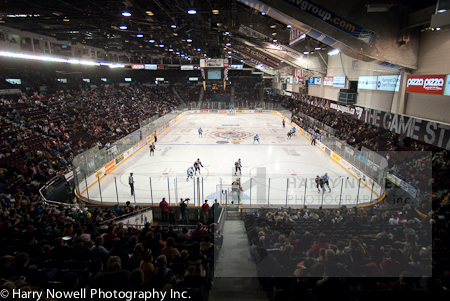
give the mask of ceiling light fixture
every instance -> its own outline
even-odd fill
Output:
[[[173,52],[173,48],[169,48],[169,50],[167,51]]]
[[[119,28],[122,30],[126,30],[127,28],[127,26],[123,25],[122,24]]]
[[[274,28],[276,28],[276,24],[274,24],[269,27],[273,29]]]
[[[197,48],[197,51],[201,51],[201,48]]]
[[[314,50],[322,50],[322,48],[318,46],[314,48],[316,49]]]
[[[171,28],[177,28],[177,25],[175,24],[173,24],[172,23]]]
[[[228,35],[231,33],[229,31],[225,31],[225,34]]]
[[[185,55],[186,54],[181,54],[181,57],[184,57]]]
[[[143,34],[137,34],[136,36],[140,38],[144,37],[143,36]]]
[[[437,13],[442,13],[447,11],[447,9],[441,9],[437,10]]]
[[[151,11],[146,11],[146,14],[150,15],[148,16],[152,16],[155,14]]]
[[[63,20],[65,22],[69,22],[69,20],[66,16]]]
[[[226,53],[231,54],[233,52],[230,50]]]
[[[288,28],[292,28],[292,25],[291,24],[287,24],[286,28],[287,27]]]
[[[175,31],[173,34],[174,36],[178,36],[178,35]]]
[[[219,14],[219,10],[215,10],[217,9],[213,10],[212,9],[212,13],[216,15]]]
[[[155,40],[154,39],[150,39],[149,42],[151,43],[155,43]]]
[[[309,54],[309,51],[304,51],[304,53],[305,55]]]
[[[132,13],[128,12],[124,11],[126,12],[122,12],[122,15],[128,17],[132,15],[130,14]]]
[[[262,12],[262,15],[266,15],[266,13],[264,12]]]
[[[164,44],[159,44],[159,48],[160,46],[161,48],[164,47]]]
[[[233,56],[229,55],[227,56],[230,58]]]
[[[328,55],[332,56],[335,55],[339,54],[340,52],[340,50],[339,49],[335,49],[333,50],[329,52],[328,51]]]
[[[228,42],[227,41],[226,46],[231,46],[231,44],[232,43]]]
[[[244,62],[244,60],[242,59],[240,59],[240,62]]]
[[[278,40],[277,39],[273,39],[273,42],[277,42]]]
[[[187,11],[188,14],[193,15],[197,13],[198,12],[194,9],[191,9]]]
[[[191,38],[187,38],[189,39],[185,39],[187,40],[185,41],[189,43],[193,41],[192,40]]]
[[[273,32],[272,35],[276,35],[277,33],[278,32]]]
[[[178,51],[175,53],[178,55],[181,53]]]

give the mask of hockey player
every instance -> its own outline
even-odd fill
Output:
[[[316,133],[313,133],[311,136],[311,145],[315,145],[316,143]]]
[[[255,134],[253,143],[254,145],[255,141],[259,142],[257,143],[260,144],[259,139],[259,135],[257,134]]]
[[[154,142],[149,146],[150,150],[150,156],[153,154],[154,157],[155,145],[155,143]]]
[[[242,174],[241,171],[241,167],[242,167],[241,163],[241,159],[239,159],[239,160],[235,162],[235,175],[237,175],[237,171],[239,170],[240,174]]]
[[[285,120],[283,118],[282,123],[283,128],[285,128]]]
[[[319,193],[320,193],[320,188],[324,189],[323,188],[323,179],[319,176],[317,174],[316,180],[315,178],[316,188],[317,188]]]
[[[292,127],[291,132],[292,130],[292,135],[294,135],[295,137],[296,129],[295,127]]]
[[[202,137],[202,133],[203,131],[201,127],[198,129],[199,138],[200,137]]]
[[[287,138],[290,139],[292,136],[292,131],[290,130],[287,134]]]
[[[194,161],[194,165],[195,171],[194,170],[195,176],[197,171],[197,169],[200,175],[200,166],[203,167],[203,165],[202,165],[200,160],[199,157],[195,163]]]
[[[325,175],[322,176],[323,184],[323,189],[325,189],[325,184],[328,188],[330,193],[331,191],[329,184],[329,177],[326,172]]]
[[[189,179],[190,176],[192,180],[193,178],[194,169],[192,166],[188,168],[187,171],[187,182]]]

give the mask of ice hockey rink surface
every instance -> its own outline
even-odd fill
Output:
[[[158,204],[164,196],[171,205],[179,204],[179,198],[190,198],[189,205],[198,205],[208,198],[210,205],[217,198],[221,203],[238,202],[237,192],[232,192],[231,183],[239,178],[243,189],[240,202],[242,206],[285,206],[298,207],[306,205],[310,207],[337,207],[341,204],[352,206],[366,204],[379,197],[317,147],[311,145],[310,141],[299,133],[287,140],[287,133],[291,127],[289,123],[283,128],[281,119],[278,115],[264,114],[187,114],[158,136],[155,155],[150,157],[149,145],[145,146],[123,162],[101,179],[100,184],[93,185],[82,195],[91,201],[106,204],[124,203],[129,201],[133,204],[144,205]],[[329,176],[331,192],[327,188],[319,193],[314,182],[315,176],[323,176],[326,172]],[[187,180],[186,170],[199,158],[204,166],[194,179]],[[242,163],[242,174],[235,175],[234,163],[240,158]],[[133,173],[135,192],[133,197],[128,182],[130,173]],[[256,133],[260,136],[260,143],[254,142],[253,137]],[[204,134],[199,138],[198,130],[201,126]]]

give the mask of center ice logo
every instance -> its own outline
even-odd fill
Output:
[[[212,132],[212,134],[214,137],[228,140],[239,140],[246,139],[253,136],[252,135],[252,134],[248,132],[240,131],[236,131],[232,130],[234,131],[220,131]]]

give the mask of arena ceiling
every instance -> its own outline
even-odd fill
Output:
[[[310,69],[322,69],[326,63],[326,53],[334,47],[324,43],[320,38],[309,36],[292,46],[289,46],[290,30],[285,23],[267,15],[260,9],[254,9],[247,1],[225,0],[127,0],[121,1],[99,0],[32,0],[4,0],[0,8],[0,21],[1,25],[35,33],[54,37],[59,40],[102,48],[105,52],[114,51],[144,58],[177,56],[177,51],[193,58],[205,57],[224,57],[231,55],[237,59],[251,58],[250,64],[267,63],[274,69],[283,70],[283,68],[298,67],[306,68],[299,57],[303,56],[305,51],[310,51],[308,62]],[[330,10],[344,14],[349,20],[362,10],[366,10],[368,6],[384,5],[389,9],[384,13],[394,19],[399,15],[411,14],[436,4],[436,1],[424,0],[351,0],[343,2],[332,0],[317,0],[316,2]],[[261,2],[288,15],[296,20],[304,18],[290,7],[286,7],[288,0],[262,0]],[[337,47],[341,41],[352,49],[360,47],[359,43],[336,34]],[[322,32],[326,30],[320,22],[309,22],[308,26]],[[363,46],[360,53],[370,54],[371,48]],[[420,30],[428,26],[426,21],[416,28]],[[410,68],[408,64],[400,64],[393,57],[392,62]],[[400,31],[402,26],[395,25],[394,31]],[[196,10],[196,14],[187,14],[190,9]],[[382,36],[385,32],[377,32],[377,36]],[[379,15],[372,15],[376,21]],[[249,34],[253,30],[259,34]]]

